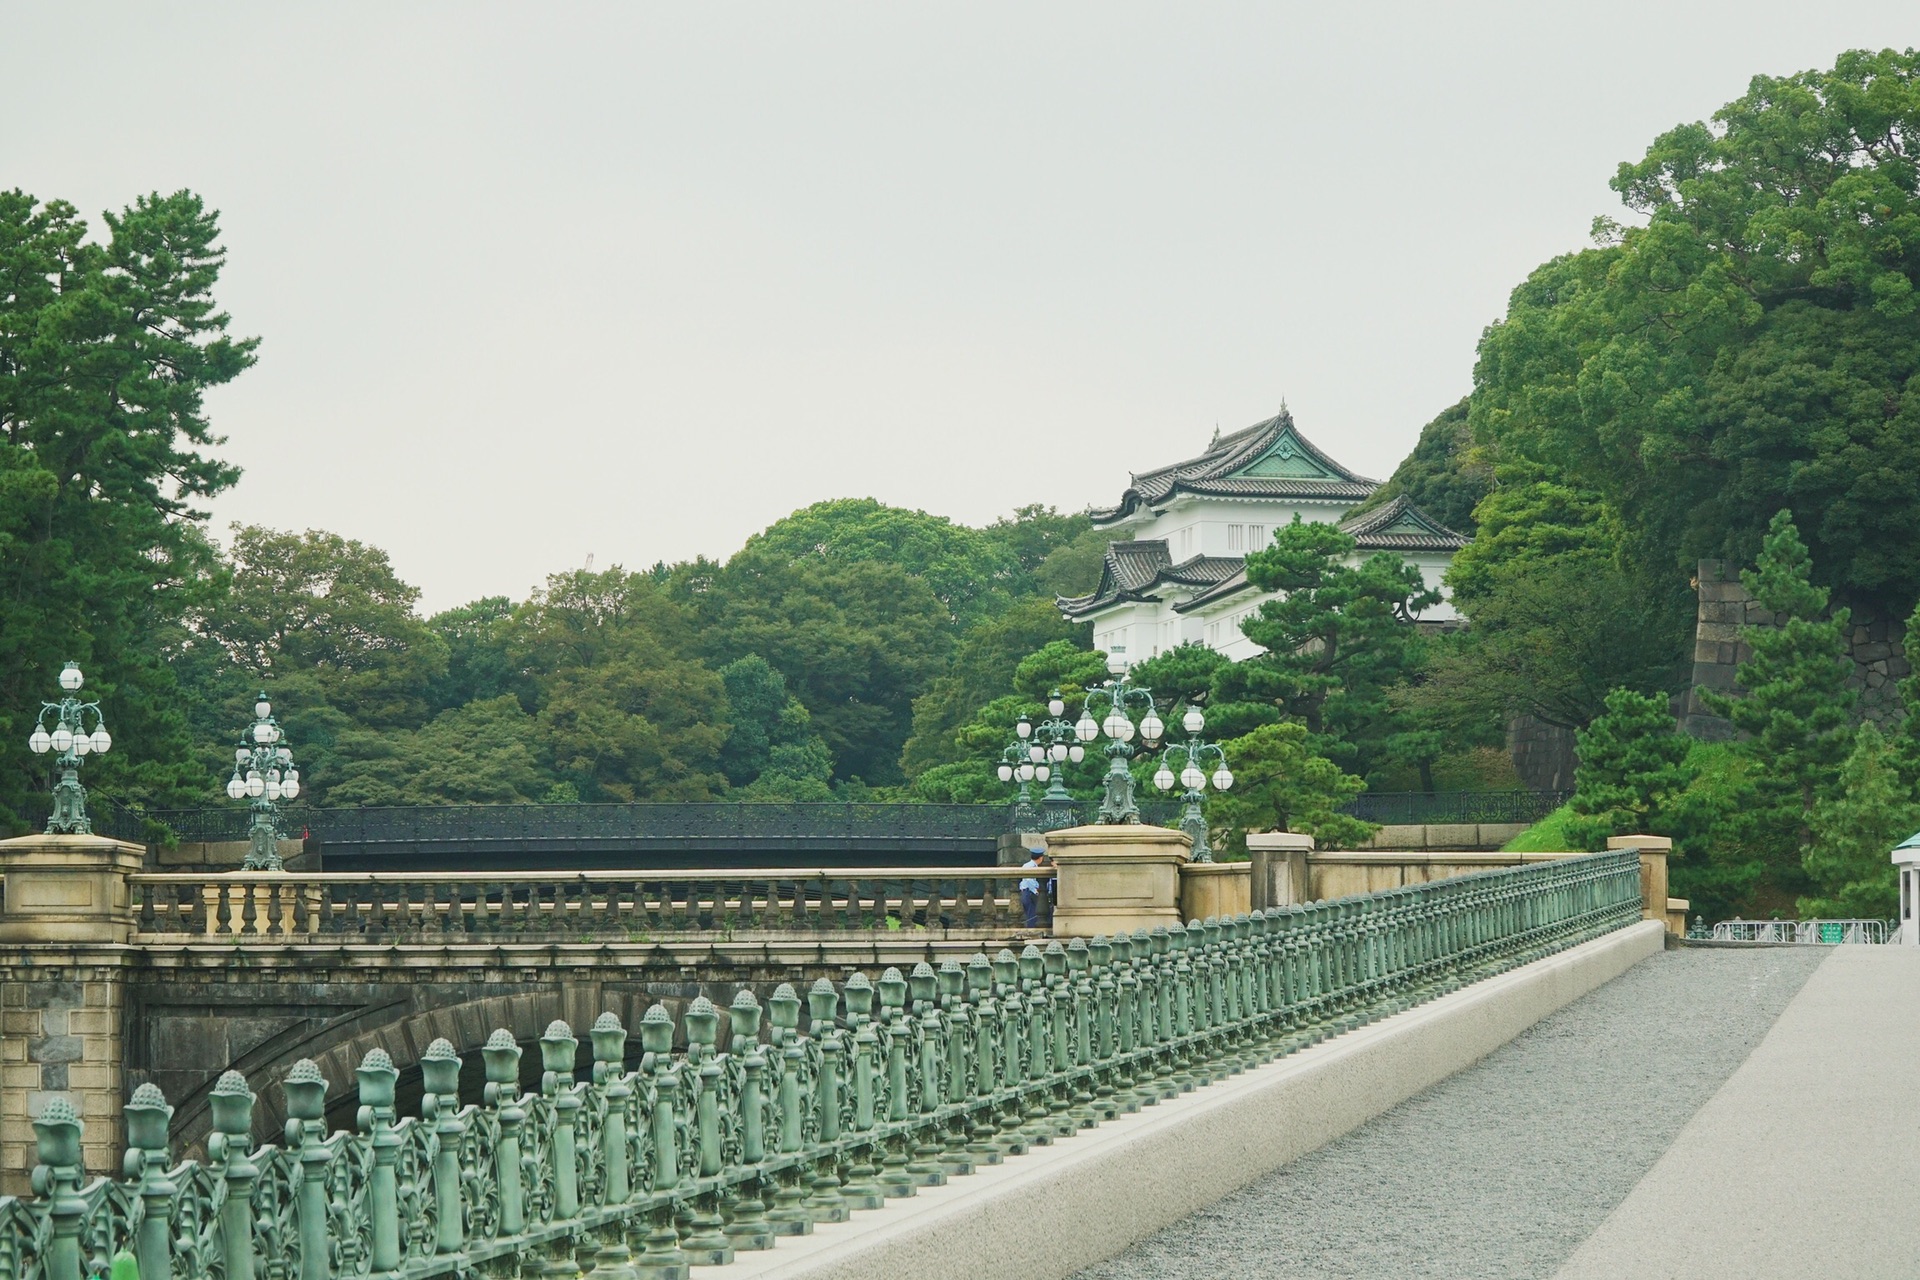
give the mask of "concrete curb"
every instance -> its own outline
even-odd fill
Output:
[[[1539,1020],[1662,950],[1665,929],[1659,922],[1645,921],[1249,1072],[903,1200],[781,1243],[775,1251],[743,1255],[715,1276],[778,1280],[898,1280],[966,1275],[969,1280],[1052,1280],[1073,1275],[1332,1140],[1485,1056]]]

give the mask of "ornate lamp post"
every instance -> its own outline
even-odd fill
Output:
[[[91,825],[85,809],[86,791],[77,778],[82,758],[90,754],[105,754],[113,745],[97,701],[83,701],[74,696],[83,685],[83,675],[76,663],[66,662],[58,680],[64,696],[57,702],[44,702],[27,745],[35,754],[58,753],[57,765],[61,775],[53,790],[53,809],[46,828],[48,834],[91,834]],[[85,723],[90,713],[93,727],[90,731]]]
[[[1082,714],[1074,730],[1081,743],[1090,747],[1103,733],[1109,740],[1105,749],[1110,761],[1098,815],[1102,823],[1135,824],[1140,822],[1128,761],[1134,753],[1131,743],[1137,729],[1127,708],[1134,705],[1144,706],[1145,713],[1138,726],[1138,734],[1147,750],[1156,748],[1165,726],[1155,711],[1150,689],[1129,684],[1126,678],[1128,664],[1124,656],[1113,654],[1108,657],[1108,669],[1114,678],[1106,684],[1088,691]],[[1094,720],[1095,701],[1104,697],[1108,711],[1103,720]]]
[[[272,715],[272,706],[263,691],[254,703],[255,722],[243,732],[240,746],[236,747],[234,773],[225,789],[231,800],[248,800],[253,815],[249,835],[250,847],[243,864],[243,870],[284,870],[277,847],[282,834],[278,801],[296,798],[300,791],[299,773],[292,760],[291,750],[282,743],[285,734]]]
[[[1024,714],[1015,726],[1016,741],[1004,751],[998,773],[1004,783],[1019,779],[1020,789],[1016,805],[1016,828],[1048,831],[1078,824],[1073,798],[1065,787],[1061,765],[1069,760],[1078,764],[1085,756],[1085,749],[1076,739],[1075,727],[1063,718],[1067,706],[1056,688],[1051,692],[1047,706],[1049,718],[1036,724]],[[1048,784],[1039,813],[1034,812],[1029,784],[1036,781]]]
[[[1051,781],[1042,802],[1041,830],[1050,831],[1079,824],[1074,801],[1064,784],[1064,763],[1079,763],[1085,759],[1085,747],[1079,740],[1073,723],[1065,719],[1066,704],[1057,688],[1050,692],[1047,708],[1049,718],[1032,727],[1033,746],[1043,749],[1052,766]]]
[[[1016,727],[1017,739],[1004,748],[996,772],[1002,783],[1017,783],[1018,787],[1013,816],[1013,825],[1016,832],[1034,829],[1038,816],[1032,804],[1031,783],[1036,780],[1047,781],[1051,772],[1044,763],[1036,764],[1029,756],[1029,748],[1025,738],[1031,730],[1030,724],[1024,717]]]
[[[1177,780],[1184,789],[1184,807],[1179,827],[1192,838],[1193,861],[1212,862],[1207,825],[1202,812],[1205,789],[1209,781],[1203,764],[1210,752],[1217,765],[1209,780],[1216,791],[1230,790],[1234,780],[1221,747],[1199,737],[1205,723],[1203,714],[1198,707],[1188,706],[1181,724],[1189,736],[1185,743],[1170,743],[1162,755],[1160,766],[1153,779],[1155,786],[1162,791],[1170,790]],[[1176,779],[1171,763],[1175,753],[1181,753],[1184,763]]]

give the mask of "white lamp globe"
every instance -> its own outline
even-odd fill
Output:
[[[1190,790],[1197,790],[1203,787],[1205,783],[1205,775],[1199,767],[1192,763],[1188,763],[1181,772],[1180,779],[1183,786]]]
[[[270,780],[265,783],[264,790],[265,797],[271,801],[277,801],[281,794],[281,788],[277,781]]]
[[[300,789],[298,780],[290,777],[282,782],[281,788],[283,797],[291,801],[298,796]]]
[[[68,692],[77,691],[83,685],[83,675],[77,664],[67,663],[59,677],[60,688]]]
[[[999,778],[1002,782],[1011,782],[1013,775],[1013,767],[1009,764],[1002,763],[997,770]]]
[[[1049,780],[1051,776],[1051,770],[1049,766],[1042,764],[1035,767],[1035,777],[1037,781],[1045,782]]]
[[[277,757],[282,764],[290,763],[291,759],[291,753],[289,748],[282,746],[277,749],[276,753]]]
[[[1031,722],[1023,715],[1016,724],[1015,729],[1017,736],[1023,740],[1027,739],[1031,735],[1032,729]]]
[[[112,744],[112,738],[109,732],[102,726],[98,726],[91,736],[92,751],[96,754],[103,754],[109,751]]]
[[[1046,757],[1046,748],[1039,744],[1033,744],[1028,747],[1028,755],[1030,760],[1037,764],[1043,761]]]
[[[263,795],[265,790],[265,781],[258,772],[250,772],[245,783],[247,795],[258,798]]]
[[[1158,741],[1164,730],[1164,724],[1153,710],[1149,709],[1148,713],[1143,719],[1139,727],[1143,741],[1150,745]]]
[[[254,704],[253,710],[257,719],[266,719],[271,713],[271,703],[265,699],[261,699]]]
[[[1173,773],[1164,763],[1153,776],[1153,784],[1161,791],[1170,790],[1175,780]]]
[[[227,784],[225,790],[230,799],[238,800],[246,796],[246,785],[237,774]]]
[[[1050,698],[1047,704],[1049,715],[1057,718],[1064,714],[1066,704],[1056,691]]]
[[[1031,781],[1035,774],[1035,766],[1030,763],[1022,763],[1018,770],[1020,778],[1024,781]]]
[[[51,749],[51,737],[43,727],[37,725],[35,730],[30,736],[28,745],[31,751],[36,754],[43,754]]]
[[[264,723],[257,723],[252,728],[252,737],[255,742],[263,745],[271,742],[273,730],[271,725]]]
[[[1197,707],[1189,706],[1186,710],[1181,723],[1189,735],[1197,735],[1204,727],[1205,719],[1201,710]]]
[[[1111,675],[1118,677],[1124,674],[1128,667],[1128,660],[1122,651],[1113,651],[1107,657],[1107,669]]]
[[[90,736],[84,733],[73,734],[71,749],[76,756],[83,757],[91,753],[92,748]]]
[[[283,782],[297,784],[300,776],[298,770],[289,768],[283,776]]]
[[[1234,782],[1234,776],[1230,770],[1223,765],[1212,775],[1212,784],[1215,789],[1221,791],[1230,790]]]
[[[1083,710],[1083,715],[1076,723],[1074,733],[1084,743],[1091,743],[1097,738],[1100,730],[1097,722],[1091,717],[1090,713]]]
[[[75,737],[70,727],[63,722],[59,724],[50,736],[50,745],[54,751],[63,753],[71,749]]]
[[[1054,742],[1049,749],[1049,755],[1054,762],[1064,761],[1068,755],[1068,748],[1065,743]]]
[[[1073,762],[1077,763],[1083,761],[1085,757],[1085,750],[1080,744],[1076,743],[1068,749],[1068,758]]]
[[[234,753],[236,764],[241,764],[246,762],[250,757],[251,753],[249,749],[245,747],[237,747]]]

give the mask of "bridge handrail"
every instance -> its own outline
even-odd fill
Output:
[[[814,984],[805,996],[782,984],[765,1008],[744,988],[724,1011],[700,996],[678,1018],[662,1003],[646,1011],[637,1055],[611,1012],[590,1028],[592,1076],[578,1079],[579,1037],[561,1020],[536,1041],[543,1074],[538,1093],[520,1091],[522,1046],[504,1029],[478,1047],[487,1084],[476,1100],[461,1101],[461,1049],[439,1039],[420,1058],[421,1114],[397,1115],[399,1067],[384,1048],[368,1050],[354,1073],[355,1130],[327,1132],[329,1083],[311,1060],[288,1072],[286,1141],[253,1148],[255,1092],[241,1072],[227,1072],[212,1092],[215,1129],[206,1160],[171,1164],[170,1109],[158,1087],[143,1084],[123,1110],[130,1142],[124,1177],[88,1180],[80,1161],[84,1122],[62,1098],[47,1103],[36,1120],[35,1200],[0,1198],[0,1280],[77,1280],[124,1248],[135,1251],[143,1278],[371,1273],[426,1278],[495,1272],[494,1261],[524,1255],[545,1273],[578,1274],[586,1257],[613,1273],[635,1263],[650,1275],[731,1261],[737,1249],[771,1248],[778,1233],[861,1208],[1213,1081],[1639,920],[1639,854],[1626,850],[1471,875],[1356,897],[988,957]]]
[[[543,883],[707,882],[718,880],[777,880],[816,881],[825,879],[920,880],[963,879],[1014,880],[1035,874],[1018,866],[985,867],[914,867],[894,868],[876,867],[776,869],[761,868],[671,869],[635,871],[597,870],[541,872],[488,871],[476,872],[219,872],[213,873],[141,872],[127,876],[129,886],[194,885],[253,885],[282,886],[356,884],[403,886],[416,884]]]
[[[1035,873],[1016,867],[775,869],[714,868],[701,870],[532,872],[137,873],[127,877],[138,941],[190,938],[248,945],[278,944],[301,939],[457,942],[551,939],[590,940],[674,932],[750,930],[839,931],[937,925],[944,928],[1020,928],[1027,917],[1016,886]]]

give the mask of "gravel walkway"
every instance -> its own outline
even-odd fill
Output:
[[[1484,1060],[1362,1127],[1100,1265],[1082,1271],[1075,1280],[1132,1280],[1147,1277],[1416,1277],[1533,1278],[1550,1276],[1626,1196],[1692,1116],[1742,1063],[1831,948],[1785,947],[1748,950],[1694,948],[1664,952],[1542,1022]]]

